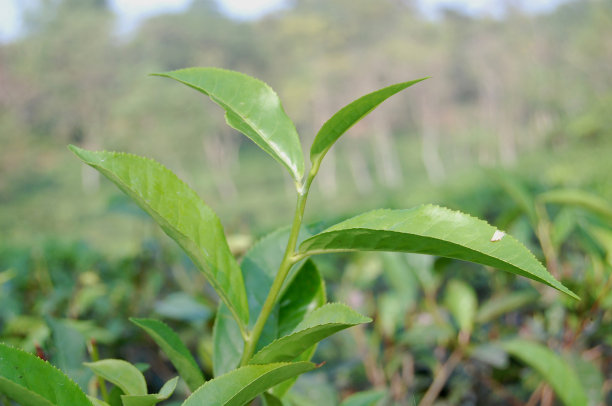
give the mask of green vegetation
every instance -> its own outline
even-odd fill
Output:
[[[296,377],[317,367],[310,360],[318,342],[341,330],[372,321],[343,304],[320,302],[326,291],[314,263],[304,260],[314,255],[351,251],[392,251],[425,253],[486,264],[545,283],[577,299],[576,295],[555,280],[522,244],[480,220],[439,207],[424,206],[411,210],[369,212],[331,227],[298,243],[309,191],[327,151],[347,130],[388,97],[419,81],[402,83],[365,96],[345,107],[331,117],[318,133],[311,149],[312,166],[304,180],[304,163],[298,135],[275,93],[264,83],[238,72],[209,68],[190,68],[161,75],[177,80],[204,93],[224,108],[228,124],[239,130],[286,167],[295,182],[297,199],[294,219],[289,232],[273,235],[285,237],[278,252],[265,251],[264,262],[278,262],[278,268],[271,268],[273,282],[266,287],[266,279],[250,277],[248,267],[241,269],[231,253],[218,218],[193,190],[171,172],[154,161],[123,153],[93,152],[70,146],[76,156],[112,181],[154,219],[169,236],[178,244],[205,275],[231,316],[227,319],[220,308],[217,315],[226,319],[214,326],[213,369],[227,371],[204,383],[190,352],[169,327],[155,320],[149,320],[147,331],[161,346],[193,392],[182,405],[210,405],[242,406],[262,394],[262,402],[280,403]],[[169,398],[177,386],[177,377],[166,382],[158,394],[148,394],[145,378],[136,366],[117,358],[84,363],[100,379],[100,389],[108,380],[120,394],[119,403],[102,390],[102,400],[90,393],[89,399],[70,381],[71,395],[81,397],[77,404],[138,406],[154,405]],[[25,361],[12,360],[18,356],[27,358],[26,363],[42,363],[37,357],[6,346],[7,354],[0,369],[3,393],[20,403],[36,404],[37,386],[58,378],[58,372],[45,365],[23,383],[22,378],[28,371],[14,372]],[[476,309],[476,298],[468,286],[456,282],[448,287],[450,302],[460,326],[461,347],[467,345]],[[551,384],[571,404],[587,402],[580,386],[566,397],[563,383],[571,373],[570,369],[559,379],[553,370]],[[437,396],[434,380],[420,404],[430,404]],[[228,343],[242,342],[234,351],[235,357],[227,356]],[[66,402],[47,395],[48,404],[58,406]],[[317,287],[305,297],[301,290],[305,284]],[[563,362],[545,353],[563,367]],[[513,352],[517,345],[505,344]],[[532,353],[538,354],[538,347],[533,345]],[[291,323],[293,328],[283,325],[283,321]],[[253,293],[265,298],[262,303]]]
[[[449,9],[431,21],[420,16],[408,1],[295,1],[288,9],[256,21],[238,22],[225,18],[209,0],[195,0],[187,12],[148,19],[129,36],[118,36],[105,0],[62,0],[25,6],[26,31],[22,38],[0,46],[0,231],[0,405],[28,404],[163,405],[199,404],[215,396],[219,403],[291,406],[481,404],[600,405],[612,402],[612,159],[611,82],[608,38],[612,35],[612,10],[608,1],[567,1],[546,14],[532,15],[511,7],[499,18],[468,16]],[[159,71],[197,91],[146,74]],[[101,149],[137,152],[164,164],[126,153],[92,152]],[[226,69],[177,69],[193,65],[222,66]],[[250,76],[262,78],[278,91],[284,107],[270,87]],[[79,166],[67,144],[88,164]],[[401,81],[432,75],[423,83]],[[127,194],[100,178],[102,172]],[[294,226],[285,226],[295,209]],[[202,101],[201,92],[219,106]],[[304,161],[302,147],[311,146]]]

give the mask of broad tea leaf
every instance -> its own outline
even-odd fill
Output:
[[[225,110],[227,124],[244,134],[275,159],[287,168],[294,180],[299,183],[304,175],[304,166],[303,155],[298,134],[293,123],[286,114],[276,93],[264,82],[244,74],[238,72],[216,68],[188,68],[155,75],[171,78],[189,86],[207,95]]]
[[[181,406],[242,406],[266,390],[286,380],[316,368],[315,364],[308,362],[298,362],[296,363],[278,363],[263,365],[250,365],[239,368],[207,382],[190,396]]]
[[[113,182],[143,209],[152,216],[165,232],[179,244],[196,265],[206,276],[221,298],[244,325],[248,322],[248,312],[246,295],[241,272],[228,247],[220,220],[212,210],[200,199],[196,193],[169,170],[155,161],[130,154],[107,152],[94,152],[70,146],[71,150],[82,160],[99,171]]]
[[[184,379],[191,391],[195,391],[199,387],[204,384],[205,380],[199,367],[190,352],[175,332],[163,322],[153,319],[142,319],[130,318],[132,322],[146,331],[168,357],[179,373],[180,376]]]
[[[554,278],[534,256],[524,246],[511,236],[507,235],[495,242],[490,241],[496,229],[483,221],[462,213],[431,205],[425,205],[405,210],[377,210],[366,213],[340,223],[304,241],[300,246],[300,254],[304,256],[321,253],[363,250],[382,251],[400,251],[435,255],[469,261],[490,266],[529,278],[548,285],[575,298],[579,298]]]
[[[133,365],[125,361],[117,359],[107,359],[83,364],[88,367],[98,376],[106,380],[120,388],[125,395],[147,395],[147,389],[145,379],[142,373]]]
[[[586,406],[588,401],[587,397],[578,377],[570,365],[562,358],[548,348],[538,343],[521,339],[514,340],[501,343],[502,348],[510,354],[536,370],[548,383],[566,406]]]
[[[347,306],[339,303],[331,303],[323,306],[308,314],[301,323],[297,325],[294,331],[290,334],[276,340],[256,353],[250,361],[250,364],[264,364],[272,362],[285,361],[289,361],[293,360],[307,349],[325,338],[337,332],[355,325],[372,321],[367,317],[363,316],[351,309]]]
[[[34,355],[0,343],[0,392],[24,406],[91,406],[92,404],[78,386],[58,369]]]
[[[321,162],[325,155],[333,145],[344,133],[388,98],[405,89],[428,78],[424,78],[416,80],[395,84],[365,95],[345,106],[331,117],[321,128],[317,134],[311,148],[310,153],[311,162],[315,165]]]

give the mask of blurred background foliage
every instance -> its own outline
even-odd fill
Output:
[[[499,313],[477,314],[473,337],[483,342],[521,328],[534,337],[573,351],[597,359],[595,387],[610,374],[612,334],[603,326],[610,318],[609,278],[612,258],[612,222],[608,210],[612,195],[612,7],[610,0],[567,1],[544,13],[532,14],[507,1],[500,16],[466,14],[458,9],[444,9],[434,18],[424,16],[411,0],[294,0],[284,9],[254,20],[234,20],[223,14],[213,0],[194,0],[186,11],[149,18],[128,34],[117,33],[116,17],[105,0],[30,1],[22,9],[23,35],[0,46],[0,338],[32,350],[42,342],[53,353],[53,338],[68,331],[108,345],[108,355],[125,357],[134,362],[155,360],[153,345],[135,347],[127,317],[155,314],[175,323],[198,353],[205,370],[210,372],[210,331],[216,299],[192,266],[151,221],[112,186],[79,163],[65,147],[70,142],[86,148],[128,151],[157,159],[186,180],[220,216],[235,252],[240,255],[260,236],[289,221],[293,208],[292,184],[276,164],[244,138],[225,125],[221,111],[200,94],[147,74],[190,66],[214,66],[238,70],[266,81],[278,92],[307,149],[319,127],[338,109],[357,97],[386,85],[427,76],[433,77],[398,96],[353,128],[326,158],[313,190],[306,221],[333,220],[373,207],[405,208],[424,202],[438,203],[484,218],[519,238],[584,300],[579,303],[540,297],[529,283],[455,261],[364,254],[354,257],[324,258],[318,262],[329,281],[330,297],[347,301],[376,319],[373,330],[342,334],[320,346],[319,360],[345,356],[350,359],[330,369],[329,378],[347,393],[359,387],[391,387],[397,400],[426,389],[445,349],[452,350],[457,324],[444,306],[448,280],[459,276],[473,288],[480,303],[518,293],[503,324],[491,323]],[[493,350],[483,348],[472,356],[442,395],[451,402],[471,396],[496,400],[527,397],[539,383]],[[308,384],[297,385],[295,397],[324,397],[327,392],[308,393]],[[520,386],[516,394],[499,391],[500,383]],[[152,366],[159,375],[170,374],[167,364]],[[341,395],[329,389],[332,406]],[[571,331],[592,334],[581,341]],[[332,345],[345,339],[340,355]],[[567,191],[560,197],[545,193],[555,190]],[[502,374],[501,364],[516,367]],[[594,323],[580,326],[586,316]]]

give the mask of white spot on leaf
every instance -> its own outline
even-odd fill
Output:
[[[496,230],[493,235],[490,241],[492,242],[496,242],[499,241],[505,236],[505,232],[498,230]]]

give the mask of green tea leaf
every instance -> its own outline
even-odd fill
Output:
[[[350,396],[343,401],[339,406],[374,406],[378,404],[386,395],[386,391],[380,390],[371,390],[357,393]]]
[[[121,398],[123,406],[152,406],[160,402],[169,398],[173,394],[178,382],[178,376],[165,383],[158,394],[138,395],[122,395]]]
[[[153,319],[143,319],[131,318],[130,321],[145,330],[168,357],[177,370],[179,374],[185,381],[191,391],[194,391],[206,382],[197,363],[186,346],[183,343],[177,334],[168,326],[163,322]]]
[[[237,263],[229,250],[219,218],[198,196],[194,191],[169,170],[155,161],[130,154],[107,152],[94,152],[70,146],[71,150],[82,160],[99,171],[113,182],[151,216],[161,226],[165,233],[175,240],[204,274],[222,299],[237,318],[245,325],[248,321],[248,310],[243,278]]]
[[[283,404],[282,400],[274,395],[267,392],[264,392],[262,399],[263,406],[283,406]]]
[[[536,370],[548,383],[553,389],[565,405],[572,406],[576,406],[587,405],[588,401],[585,391],[574,371],[566,361],[550,349],[538,343],[521,339],[517,339],[501,343],[502,348],[510,354]]]
[[[0,392],[24,406],[91,406],[92,404],[78,386],[58,369],[34,355],[0,343]]]
[[[264,364],[272,362],[285,361],[289,361],[293,360],[307,349],[323,339],[337,332],[358,324],[371,322],[370,318],[363,316],[351,309],[347,306],[339,303],[331,303],[323,306],[307,315],[304,319],[295,329],[292,333],[276,340],[256,353],[250,361],[250,364]]]
[[[612,205],[607,201],[598,196],[581,190],[573,189],[560,189],[543,193],[538,196],[538,200],[548,203],[554,203],[579,207],[601,216],[609,221],[612,221]]]
[[[190,396],[181,406],[199,406],[203,405],[212,406],[242,406],[266,390],[285,380],[316,368],[315,364],[307,362],[298,362],[296,363],[278,363],[263,365],[250,365],[242,367],[207,382]]]
[[[125,395],[147,395],[147,389],[145,379],[142,373],[133,365],[125,361],[117,359],[107,359],[83,364],[88,367],[98,376],[106,380],[120,388]]]
[[[310,150],[310,158],[313,165],[320,163],[325,155],[333,145],[344,133],[388,98],[405,89],[428,78],[421,78],[421,79],[395,84],[378,90],[363,96],[345,106],[332,116],[321,128],[317,134]]]
[[[541,296],[535,291],[520,291],[518,292],[506,292],[501,295],[493,297],[482,304],[478,310],[476,317],[476,321],[479,323],[486,323],[496,319],[504,314],[514,311],[529,303],[536,301]]]
[[[259,80],[238,72],[215,68],[188,68],[155,75],[174,79],[207,95],[225,110],[227,124],[241,132],[288,169],[294,180],[299,183],[304,175],[304,164],[303,155],[298,134],[293,123],[286,114],[276,93],[266,84]]]
[[[575,298],[579,298],[554,278],[534,256],[519,242],[511,236],[505,235],[497,241],[491,241],[497,230],[485,222],[465,214],[433,205],[424,205],[405,210],[377,210],[366,213],[340,223],[304,241],[300,246],[300,255],[305,256],[322,253],[363,250],[412,252],[452,258],[483,264],[526,277],[548,285]]]
[[[473,328],[475,316],[478,305],[476,294],[473,288],[460,280],[454,279],[447,284],[445,292],[445,303],[447,307],[459,326],[460,329],[464,331],[471,332]]]

